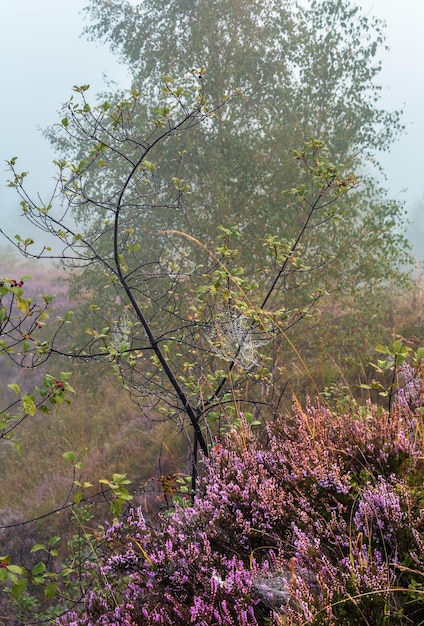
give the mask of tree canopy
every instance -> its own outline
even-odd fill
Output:
[[[134,88],[153,94],[162,75],[181,77],[193,68],[202,68],[205,91],[212,110],[232,94],[229,105],[218,109],[208,125],[200,126],[182,140],[180,152],[184,153],[180,175],[190,188],[183,210],[172,216],[173,226],[200,238],[207,245],[214,239],[217,225],[237,225],[249,242],[249,261],[262,245],[261,234],[282,234],[289,239],[297,231],[301,217],[290,210],[283,192],[299,180],[290,154],[311,137],[320,138],[328,148],[332,159],[360,175],[361,184],[357,194],[350,194],[335,233],[332,223],[310,237],[304,251],[317,264],[332,261],[333,269],[322,274],[322,287],[347,291],[366,281],[380,282],[398,277],[398,264],[405,261],[406,240],[399,236],[404,212],[399,204],[390,202],[370,175],[378,151],[386,150],[403,129],[399,111],[388,112],[381,108],[378,77],[381,67],[379,56],[384,43],[384,25],[380,20],[368,17],[350,0],[336,0],[297,2],[215,0],[211,2],[141,2],[135,5],[125,2],[91,0],[86,12],[93,23],[85,30],[92,39],[106,41],[131,72]],[[169,168],[162,164],[161,174],[169,174]]]

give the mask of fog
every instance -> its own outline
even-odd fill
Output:
[[[0,48],[2,61],[0,70],[3,96],[0,101],[0,159],[3,163],[14,155],[19,157],[19,169],[30,171],[29,188],[46,195],[51,186],[54,169],[51,163],[55,156],[48,142],[42,135],[42,130],[59,119],[57,112],[70,95],[73,85],[89,83],[95,93],[105,86],[104,76],[122,86],[129,85],[129,78],[124,68],[118,64],[106,47],[92,43],[80,36],[85,23],[82,12],[87,0],[75,0],[71,3],[55,0],[17,0],[11,1],[0,0]],[[359,4],[370,14],[380,17],[387,22],[387,42],[391,51],[382,53],[383,69],[380,80],[383,87],[381,104],[388,109],[403,109],[407,134],[396,143],[389,154],[379,155],[387,176],[386,186],[391,197],[404,200],[408,208],[414,208],[424,192],[422,176],[422,146],[424,142],[424,123],[421,107],[423,96],[422,65],[424,57],[424,41],[420,32],[424,21],[424,3],[420,0],[406,0],[400,5],[397,0],[360,0]],[[1,167],[0,186],[1,226],[8,231],[24,227],[18,218],[20,212],[14,191],[5,188],[6,172]],[[415,222],[411,231],[418,233],[420,225],[420,208],[412,215]],[[424,258],[424,244],[416,236],[416,252]]]
[[[70,3],[56,0],[14,0],[10,2],[0,0],[0,56],[2,60],[0,71],[3,96],[0,101],[0,159],[2,163],[14,156],[18,156],[18,171],[29,171],[28,186],[32,192],[38,192],[45,198],[53,186],[54,167],[52,161],[56,156],[42,131],[59,120],[58,110],[69,99],[73,85],[90,84],[94,93],[104,89],[106,77],[123,86],[130,82],[125,69],[119,65],[106,48],[89,42],[80,36],[85,24],[82,13],[83,7],[88,3],[84,0],[74,0]],[[20,211],[16,191],[5,188],[7,175],[6,166],[1,168],[0,185],[0,200],[2,228],[13,235],[27,228],[24,220],[19,220]]]

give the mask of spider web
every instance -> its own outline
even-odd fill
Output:
[[[242,314],[238,314],[232,311],[228,311],[222,319],[217,319],[211,329],[207,338],[214,352],[222,358],[228,361],[235,361],[242,369],[247,370],[251,369],[259,364],[258,348],[269,343],[270,337],[264,332],[254,332],[251,320]]]
[[[127,311],[124,311],[120,317],[119,320],[113,323],[111,329],[111,343],[117,350],[121,350],[130,345],[132,333],[132,326],[131,317]]]

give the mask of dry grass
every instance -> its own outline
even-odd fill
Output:
[[[77,392],[69,406],[62,406],[52,415],[37,415],[26,421],[17,436],[22,448],[21,454],[5,442],[1,442],[0,452],[2,463],[3,489],[0,493],[0,513],[8,511],[25,518],[37,517],[57,508],[66,500],[75,478],[72,465],[63,458],[63,452],[72,451],[83,465],[76,478],[81,481],[90,481],[93,485],[91,492],[100,488],[98,480],[102,478],[111,478],[114,472],[127,473],[132,482],[132,488],[141,500],[145,485],[162,474],[181,471],[184,467],[185,443],[184,435],[177,433],[173,424],[151,422],[122,390],[118,381],[108,377],[96,391],[85,388],[88,379],[82,374],[74,376],[72,383]],[[159,482],[154,480],[149,491],[156,491],[160,494]],[[170,450],[174,451],[175,457],[171,456]]]

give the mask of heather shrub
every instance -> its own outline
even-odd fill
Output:
[[[353,405],[346,414],[338,414],[308,400],[304,408],[295,401],[292,412],[268,424],[266,441],[262,441],[244,421],[215,446],[206,464],[201,489],[192,506],[179,506],[171,513],[147,522],[140,508],[105,530],[104,549],[98,559],[86,563],[87,590],[81,612],[73,610],[56,622],[62,626],[151,624],[240,625],[362,624],[391,625],[420,622],[424,617],[424,604],[421,597],[424,541],[422,504],[423,454],[421,400],[422,380],[405,365],[402,384],[390,413],[373,405]]]

